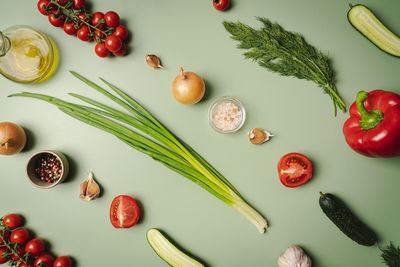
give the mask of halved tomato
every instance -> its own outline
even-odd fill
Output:
[[[132,197],[125,195],[120,195],[115,197],[111,204],[110,209],[110,220],[112,224],[115,228],[129,228],[133,226],[138,222],[140,215],[139,207],[136,201]]]
[[[288,153],[281,158],[278,164],[278,171],[280,180],[282,184],[288,187],[297,187],[302,185],[310,179],[312,175],[312,164],[310,160],[304,155],[299,153]]]

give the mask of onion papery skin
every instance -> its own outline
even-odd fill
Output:
[[[26,135],[24,130],[18,125],[14,123],[10,122],[0,122],[0,154],[5,155],[11,155],[19,153],[25,147],[26,143]]]

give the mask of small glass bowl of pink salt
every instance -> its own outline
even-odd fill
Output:
[[[215,100],[210,106],[208,112],[208,116],[209,122],[213,129],[221,133],[233,133],[239,130],[243,125],[246,117],[246,113],[243,104],[237,99],[233,97],[229,96],[224,96]]]

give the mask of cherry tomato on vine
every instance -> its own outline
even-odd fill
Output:
[[[10,237],[10,241],[13,243],[21,244],[25,244],[29,239],[29,232],[24,228],[20,228],[18,229],[17,229],[12,232]]]
[[[104,41],[104,40],[106,37],[106,35],[98,30],[95,30],[94,33],[93,39],[97,42],[96,38],[97,39],[98,38],[100,42]]]
[[[119,50],[122,46],[122,40],[117,37],[113,35],[109,35],[105,40],[105,45],[108,50],[112,52],[115,52]]]
[[[51,11],[51,13],[48,17],[49,21],[52,25],[56,27],[60,27],[63,26],[64,22],[64,19],[62,15],[61,15],[57,17],[56,13],[58,12],[56,10],[52,10],[54,11]]]
[[[6,253],[6,248],[4,247],[0,247],[0,264],[3,264],[9,261],[10,258],[8,256],[3,258],[2,256],[5,251]]]
[[[21,262],[18,266],[19,267],[33,267],[33,262],[29,261],[28,261],[28,265],[24,264],[26,263]]]
[[[112,224],[115,228],[129,228],[133,226],[138,222],[140,215],[139,207],[136,202],[132,197],[125,195],[120,195],[115,197],[112,202],[110,208],[110,220]]]
[[[310,179],[312,175],[312,164],[310,160],[304,155],[299,153],[288,153],[281,158],[278,164],[278,171],[280,180],[284,186],[291,187],[297,187],[302,185]]]
[[[85,41],[89,41],[91,38],[88,26],[84,25],[78,30],[77,31],[77,36],[80,40]]]
[[[230,1],[231,0],[212,0],[213,2],[213,6],[214,4],[215,9],[222,11],[227,9],[229,7]]]
[[[116,52],[112,52],[114,56],[123,56],[125,55],[127,51],[127,48],[125,44],[126,43],[122,43],[122,44],[121,48],[117,51]]]
[[[85,0],[73,0],[74,6],[73,4],[73,9],[78,10],[82,9],[85,5]]]
[[[0,235],[2,236],[2,240],[6,240],[7,242],[9,239],[9,235],[10,237],[9,231],[6,231],[0,230]],[[0,247],[2,246],[4,242],[2,241],[0,241]]]
[[[104,17],[106,24],[110,27],[115,27],[119,25],[120,21],[119,15],[115,12],[113,11],[109,11],[105,13]]]
[[[104,23],[99,24],[100,21],[104,18],[104,14],[101,12],[95,12],[93,15],[92,21],[92,25],[95,26],[99,27],[100,29],[103,24]]]
[[[100,57],[107,57],[110,53],[110,51],[106,48],[105,43],[98,43],[97,45],[96,43],[95,50],[96,54]]]
[[[21,261],[22,258],[23,260],[25,253],[25,251],[22,245],[21,247],[19,247],[17,251],[18,255],[13,254],[12,253],[11,258],[16,261]]]
[[[121,39],[122,40],[126,40],[128,36],[128,31],[125,26],[120,25],[116,27],[114,33],[113,31],[113,35],[114,35]]]
[[[47,16],[49,15],[49,11],[48,13],[45,9],[50,4],[50,0],[39,0],[37,4],[37,7],[40,13]]]
[[[67,33],[69,35],[75,35],[77,31],[78,30],[74,27],[74,23],[72,22],[68,23],[64,23],[63,28],[65,33]]]
[[[29,241],[25,246],[25,252],[30,252],[33,256],[37,256],[43,252],[45,247],[45,246],[44,242],[40,239],[38,239],[37,238]]]
[[[52,256],[48,254],[43,254],[39,256],[38,256],[35,261],[34,263],[34,267],[52,267],[54,260]]]
[[[65,6],[67,4],[67,0],[57,0],[57,3],[62,6]]]
[[[53,267],[71,267],[72,265],[72,263],[70,257],[66,256],[61,256],[57,258],[56,258],[53,264]]]
[[[11,230],[15,229],[21,225],[21,217],[17,214],[12,213],[7,215],[3,218],[3,224],[9,228]]]

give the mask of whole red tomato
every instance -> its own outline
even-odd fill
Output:
[[[33,262],[29,261],[28,260],[28,265],[22,262],[17,266],[19,267],[33,267]]]
[[[91,39],[90,32],[88,26],[84,25],[77,31],[77,36],[80,40],[85,41],[89,41]]]
[[[51,11],[51,13],[48,17],[49,21],[52,25],[56,27],[60,27],[63,26],[64,22],[64,19],[62,15],[57,15],[57,11],[55,10],[53,11]]]
[[[0,242],[0,247],[2,246],[4,242],[2,241],[4,240],[8,241],[9,239],[10,233],[11,232],[7,231],[0,230],[1,239]]]
[[[112,11],[109,11],[105,13],[104,17],[106,24],[110,27],[115,27],[119,25],[120,20],[119,16],[116,12]]]
[[[120,25],[116,27],[114,33],[113,31],[113,35],[114,35],[121,39],[122,40],[126,40],[128,36],[128,31],[125,26]]]
[[[68,34],[69,35],[75,35],[77,31],[78,30],[74,27],[74,23],[72,22],[70,23],[65,23],[63,26],[64,32]]]
[[[122,45],[120,49],[118,51],[112,52],[114,56],[123,56],[125,55],[127,51],[127,47],[126,47],[125,43],[122,43]]]
[[[107,57],[110,53],[110,52],[106,47],[104,43],[98,43],[97,45],[96,43],[95,50],[96,54],[100,57]]]
[[[221,11],[225,10],[229,7],[230,1],[231,0],[213,0],[213,4],[215,8],[216,9]]]
[[[72,266],[72,262],[70,258],[71,257],[65,256],[61,256],[57,258],[54,262],[53,267],[70,267]]]
[[[288,153],[281,158],[278,164],[278,171],[280,180],[282,184],[288,187],[296,187],[300,186],[304,184],[311,178],[312,174],[312,164],[310,160],[304,155],[299,153]]]
[[[29,239],[29,232],[24,228],[20,228],[18,229],[17,229],[12,232],[10,237],[10,241],[13,243],[21,244],[25,244]]]
[[[52,256],[48,254],[43,254],[39,256],[38,256],[35,261],[34,263],[34,267],[52,267],[54,260]]]
[[[48,14],[49,16],[49,12],[46,11],[46,7],[48,7],[50,3],[50,0],[39,0],[37,4],[37,7],[40,13],[47,16]]]
[[[112,202],[110,208],[110,220],[112,224],[115,228],[129,228],[133,226],[138,222],[140,215],[139,208],[136,202],[132,197],[125,195],[120,195],[115,197]]]
[[[21,217],[17,214],[12,213],[7,215],[3,218],[3,224],[9,228],[11,230],[15,229],[20,226],[21,222]]]
[[[2,256],[5,251],[6,253],[6,248],[4,247],[0,247],[0,264],[3,264],[9,261],[10,258],[8,256],[3,258]]]
[[[113,35],[111,35],[107,37],[105,41],[105,45],[108,50],[112,52],[115,52],[121,49],[122,45],[122,40],[117,37]]]
[[[37,238],[29,241],[25,246],[25,252],[30,252],[33,256],[37,256],[43,252],[45,247],[45,246],[44,242],[40,239],[38,239]]]

